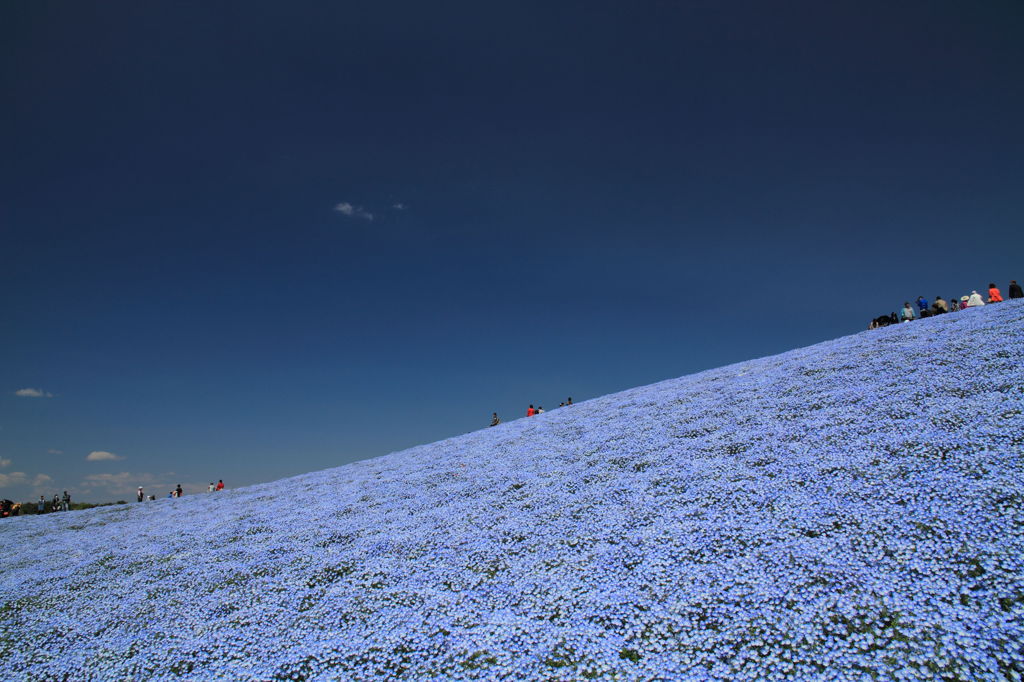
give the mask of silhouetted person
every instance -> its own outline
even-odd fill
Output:
[[[145,500],[145,498],[142,486],[139,486],[137,492],[137,502],[141,502]]]
[[[571,406],[573,405],[573,401],[571,397],[568,397],[567,402],[567,406]]]
[[[492,412],[492,419],[490,425],[492,427],[496,426],[500,423],[500,419],[495,411],[493,414]]]
[[[183,496],[183,492],[182,488],[180,484],[178,484],[175,490],[175,496],[179,498]]]
[[[1010,299],[1017,299],[1024,298],[1024,291],[1021,287],[1016,280],[1011,280],[1008,289],[1008,295]]]

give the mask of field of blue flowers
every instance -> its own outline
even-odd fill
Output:
[[[219,493],[0,522],[0,551],[7,559],[0,580],[0,678],[7,680],[214,679],[724,679],[1019,679],[1024,671],[1024,304],[1009,302],[867,332],[778,355],[647,386],[395,454],[259,486]]]

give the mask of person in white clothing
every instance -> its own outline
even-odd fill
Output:
[[[981,297],[975,289],[970,296],[967,303],[967,307],[976,307],[983,306],[986,304]]]

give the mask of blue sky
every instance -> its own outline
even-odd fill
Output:
[[[853,333],[914,296],[958,295],[1023,276],[1024,174],[1023,6],[1017,2],[884,2],[415,3],[115,2],[6,4],[0,11],[0,131],[0,301],[4,315],[0,381],[0,496],[21,499],[68,489],[80,500],[122,499],[139,484],[162,494],[179,481],[190,491],[221,477],[232,487],[326,468],[481,428],[495,410],[507,421],[533,403],[552,408],[569,395],[578,400]]]

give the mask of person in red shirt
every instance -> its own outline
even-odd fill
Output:
[[[537,413],[533,405],[531,404],[528,409],[526,415],[528,417],[533,416]]]
[[[994,283],[990,283],[989,288],[989,303],[999,302],[1003,302],[1003,297],[1002,299],[1001,293]]]
[[[223,490],[224,489],[224,485],[223,481],[219,479],[217,485],[215,489],[217,491]]]

